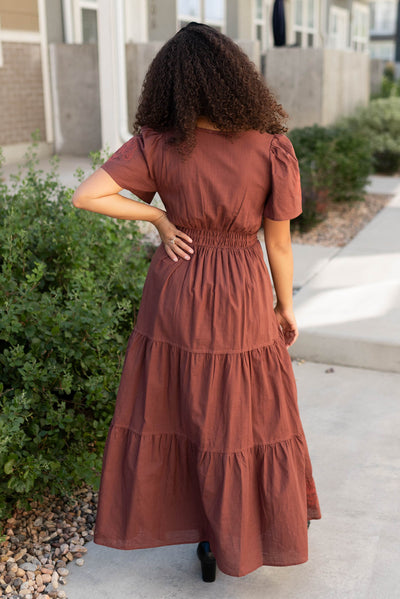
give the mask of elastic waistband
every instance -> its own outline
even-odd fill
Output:
[[[190,236],[190,237],[197,246],[235,247],[249,247],[255,244],[258,240],[257,233],[247,233],[235,231],[228,231],[204,229],[195,229],[183,226],[176,225],[178,229]]]

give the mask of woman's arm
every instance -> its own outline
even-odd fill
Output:
[[[282,329],[287,347],[291,346],[296,340],[298,336],[298,330],[293,311],[293,258],[290,233],[290,220],[276,221],[266,218],[264,220],[264,232],[266,248],[273,281],[277,298],[277,303],[275,307],[275,312],[279,323]]]
[[[154,223],[165,212],[154,206],[124,197],[117,192],[123,190],[104,169],[99,168],[77,187],[73,195],[72,201],[75,207],[116,218],[128,220],[142,220]]]
[[[104,169],[99,168],[77,187],[73,195],[72,202],[75,207],[120,219],[149,221],[157,228],[168,255],[175,261],[180,256],[190,260],[190,256],[183,250],[193,253],[193,249],[182,240],[192,241],[190,237],[176,228],[167,218],[166,212],[154,206],[124,197],[117,192],[123,190]],[[171,246],[169,239],[176,237],[175,243]]]

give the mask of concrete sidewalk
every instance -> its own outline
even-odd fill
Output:
[[[396,372],[400,371],[400,190],[394,197],[350,243],[335,254],[313,278],[294,296],[294,307],[299,329],[299,338],[290,350],[292,357]]]
[[[67,155],[59,156],[60,162],[58,169],[61,183],[74,189],[79,185],[79,182],[74,175],[75,170],[79,167],[84,171],[85,177],[89,176],[92,171],[91,166],[91,160],[87,157],[79,157]],[[8,181],[10,181],[10,174],[16,174],[18,169],[18,164],[11,163],[2,167],[4,178]],[[52,169],[48,158],[40,158],[38,163],[37,168],[44,171],[44,173],[48,173]],[[23,173],[27,171],[23,166]],[[21,164],[24,162],[22,159]]]
[[[334,366],[334,372],[326,372],[332,364],[293,363],[298,387],[299,408],[309,448],[323,518],[311,522],[309,530],[309,561],[303,564],[287,567],[264,566],[242,578],[229,577],[218,570],[216,582],[208,584],[201,581],[200,566],[195,553],[197,544],[190,544],[130,551],[119,550],[89,543],[84,565],[80,567],[73,563],[69,565],[70,573],[65,590],[69,599],[114,599],[119,596],[128,599],[187,599],[193,596],[224,599],[242,598],[257,599],[396,599],[400,586],[399,550],[400,528],[400,412],[398,404],[399,374],[378,372]]]

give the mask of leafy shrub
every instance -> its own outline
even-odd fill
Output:
[[[315,124],[313,126],[294,129],[290,132],[290,138],[293,144],[299,163],[301,179],[303,202],[303,214],[294,220],[301,230],[305,230],[323,218],[325,212],[330,201],[352,201],[364,199],[363,191],[372,168],[371,163],[371,151],[368,139],[362,131],[352,130],[345,126],[338,124],[326,127]]]
[[[303,206],[302,204],[303,212],[300,216],[293,220],[293,225],[298,227],[302,230],[307,230],[323,218],[325,199],[323,180],[319,171],[323,162],[324,150],[327,139],[327,128],[315,124],[315,125],[291,130],[289,136],[293,144],[299,164],[301,179]]]
[[[356,110],[354,114],[341,120],[342,125],[350,129],[355,132],[363,134],[369,140],[372,156],[372,168],[374,173],[389,174],[394,174],[400,171],[400,97],[390,97],[372,100],[367,107],[363,107]]]
[[[396,96],[400,96],[400,81],[394,81],[385,76],[382,78],[381,89],[379,95],[370,99],[376,99],[380,97],[385,98]]]
[[[385,64],[383,75],[387,78],[387,79],[391,81],[395,81],[395,67],[394,62],[390,61]]]
[[[74,208],[71,202],[73,191],[60,183],[57,171],[58,157],[53,158],[51,172],[46,175],[36,167],[35,142],[27,161],[28,173],[22,178],[20,173],[12,177],[14,182],[10,187],[0,182],[0,261],[1,265],[0,354],[0,518],[7,517],[12,506],[28,508],[30,498],[40,499],[45,493],[64,494],[83,480],[97,488],[105,441],[114,408],[124,350],[135,320],[149,261],[148,251],[141,243],[136,223],[116,220]],[[92,153],[93,166],[104,161],[99,154]],[[83,173],[79,168],[76,175],[81,179]]]
[[[394,63],[390,61],[386,63],[384,70],[380,89],[378,93],[371,94],[371,100],[379,98],[387,98],[395,96],[400,96],[400,80],[395,78],[395,67]]]
[[[330,139],[326,146],[326,151],[322,176],[323,176],[328,199],[335,201],[355,201],[364,199],[364,190],[372,169],[372,163],[371,150],[368,137],[361,131],[353,131],[337,124],[329,128],[329,135]]]

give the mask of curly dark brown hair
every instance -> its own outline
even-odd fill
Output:
[[[285,133],[288,129],[282,122],[289,117],[267,86],[263,78],[245,52],[230,38],[210,26],[192,21],[180,30],[164,44],[151,63],[145,76],[133,127],[133,133],[139,133],[142,126],[147,126],[158,132],[169,132],[168,143],[175,146],[182,156],[189,154],[196,144],[195,131],[197,120],[200,116],[208,118],[216,127],[224,131],[228,137],[245,130],[255,130],[272,133]]]

